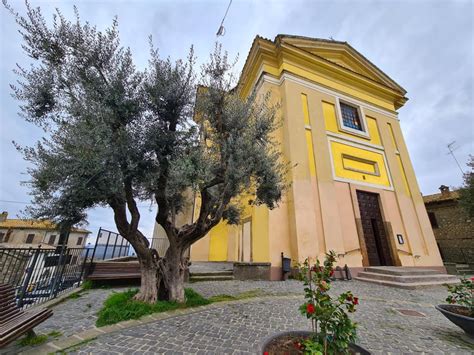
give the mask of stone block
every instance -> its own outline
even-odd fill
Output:
[[[233,267],[234,277],[237,280],[270,280],[270,275],[271,263],[259,262],[235,262]]]

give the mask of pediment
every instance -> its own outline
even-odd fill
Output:
[[[338,41],[287,35],[278,35],[277,37],[280,43],[285,43],[326,60],[379,83],[389,87],[404,94],[406,91],[392,79],[366,58],[347,43]]]

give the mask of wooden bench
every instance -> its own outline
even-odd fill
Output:
[[[15,291],[10,285],[0,284],[0,348],[1,348],[22,335],[32,331],[34,327],[41,323],[53,315],[52,309],[35,308],[24,311],[17,307],[15,299]]]
[[[88,280],[104,280],[127,279],[140,279],[141,275],[139,263],[136,261],[126,262],[104,261],[102,262],[94,262],[90,269],[89,273],[86,278]]]

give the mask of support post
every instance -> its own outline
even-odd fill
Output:
[[[26,275],[18,301],[18,305],[20,308],[23,307],[25,294],[26,294],[28,287],[30,281],[38,259],[40,253],[41,247],[41,245],[39,245],[34,254],[31,264],[28,268],[27,271],[27,275]]]

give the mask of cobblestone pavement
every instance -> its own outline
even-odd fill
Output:
[[[218,294],[234,295],[247,291],[259,290],[263,293],[276,296],[250,299],[243,302],[231,303],[162,321],[138,326],[102,336],[70,353],[89,354],[137,353],[142,354],[162,353],[167,354],[255,354],[259,344],[266,336],[279,331],[294,329],[309,329],[309,323],[298,313],[298,307],[304,298],[295,295],[302,293],[301,284],[295,281],[279,282],[224,281],[189,284],[189,286],[207,297]],[[446,354],[474,354],[474,347],[460,339],[463,333],[433,308],[435,304],[442,303],[447,294],[444,288],[434,288],[426,290],[403,290],[355,281],[334,283],[332,292],[338,293],[349,289],[360,298],[360,305],[353,318],[359,323],[359,339],[358,343],[374,353],[413,353],[420,352]],[[400,313],[396,309],[414,310],[423,313],[424,317],[407,316]],[[89,296],[93,296],[96,291],[90,291]]]
[[[113,292],[124,290],[119,288],[109,288],[105,289],[94,289],[81,292],[80,297],[72,299],[67,299],[53,307],[53,316],[48,319],[39,325],[34,329],[37,334],[47,334],[53,332],[60,332],[61,336],[67,337],[79,332],[93,327],[97,318],[96,313],[102,308],[104,300]],[[0,349],[0,354],[15,354],[24,349],[19,346],[15,341],[3,349]]]
[[[122,289],[118,288],[113,289],[110,288],[106,289],[95,289],[83,291],[78,298],[68,299],[61,303],[53,307],[53,316],[35,328],[35,332],[46,334],[53,331],[60,331],[63,336],[69,336],[79,332],[90,328],[94,326],[97,319],[96,313],[101,309],[106,298],[113,292],[126,290],[127,288]]]

